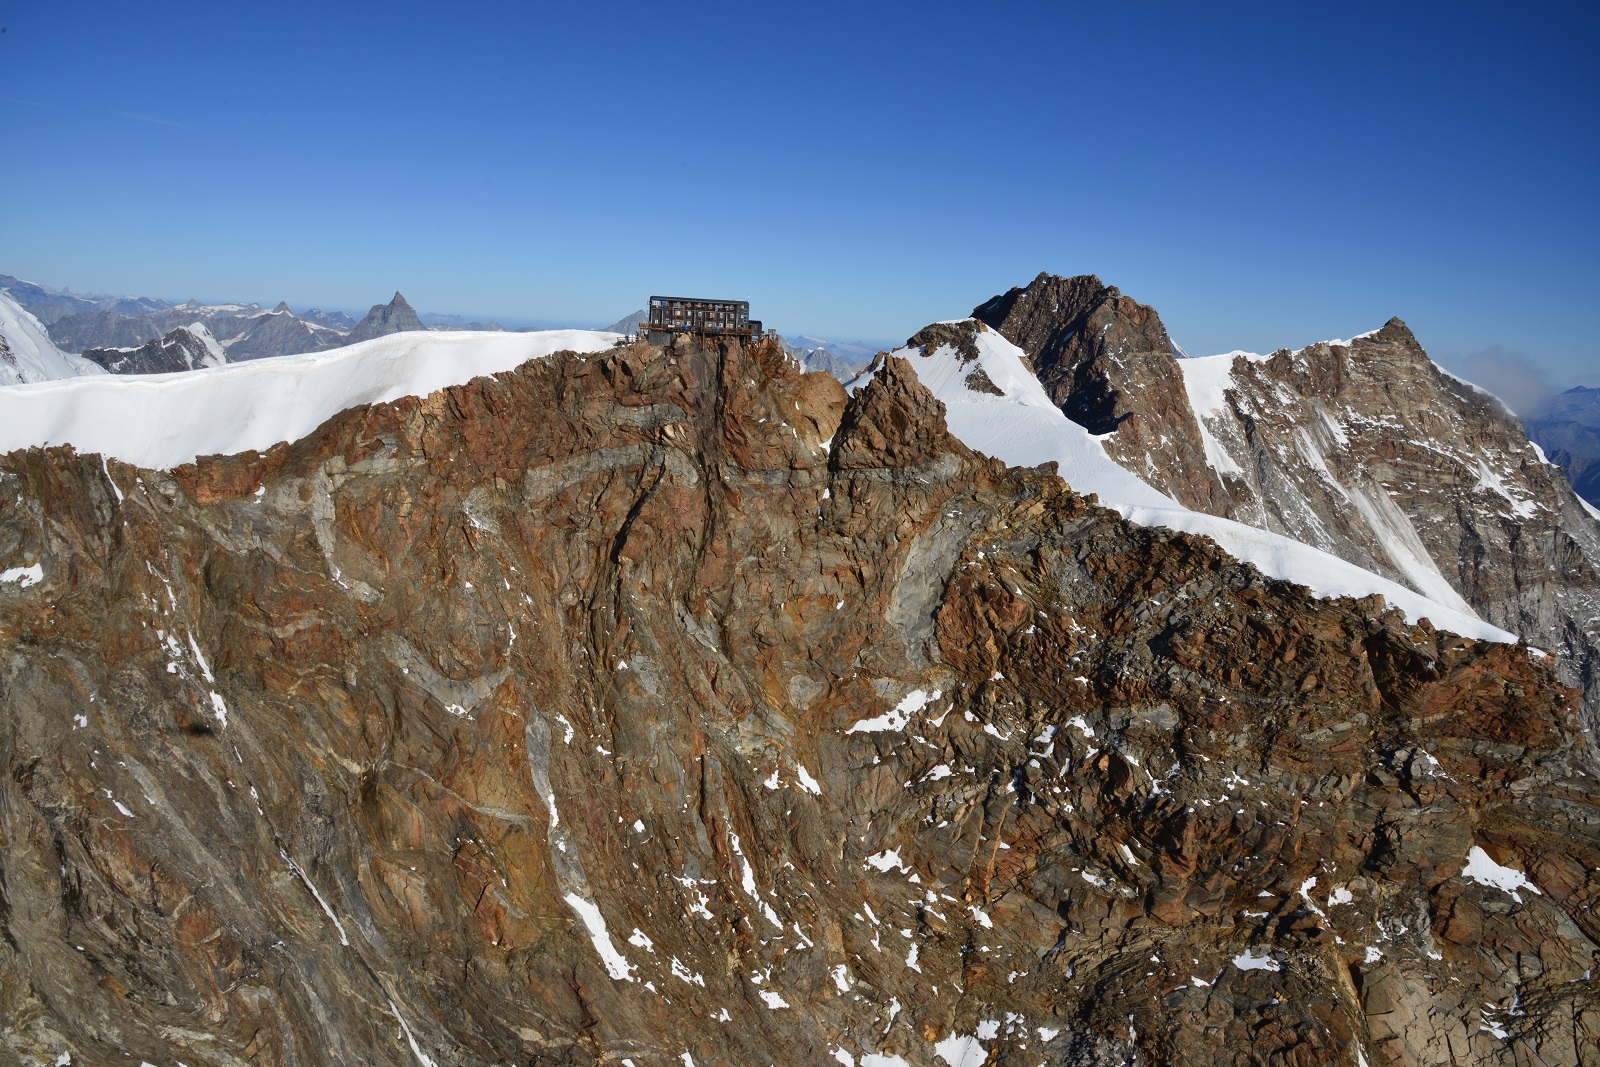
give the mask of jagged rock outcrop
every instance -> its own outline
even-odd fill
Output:
[[[352,328],[343,343],[350,344],[394,333],[409,331],[422,331],[426,329],[413,309],[398,290],[389,303],[373,305],[366,316]]]
[[[1551,460],[1562,468],[1575,492],[1592,505],[1600,507],[1600,389],[1579,386],[1550,398],[1534,414],[1523,419],[1530,437],[1543,447]]]
[[[1367,601],[1320,601],[1231,560],[1206,540],[1128,525],[1043,471],[1005,469],[944,434],[940,405],[893,356],[852,399],[824,374],[802,375],[774,343],[701,349],[686,339],[550,358],[432,395],[344,412],[299,443],[158,472],[48,448],[0,457],[0,828],[0,1046],[20,1062],[242,1064],[908,1064],[1321,1064],[1572,1063],[1599,1058],[1600,792],[1583,768],[1572,694],[1525,648],[1457,640]]]
[[[218,366],[228,362],[227,354],[203,325],[196,323],[172,331],[137,348],[113,349],[87,349],[82,356],[114,374],[150,374],[169,373],[209,366]]]
[[[973,317],[993,328],[1028,354],[1038,379],[1067,416],[1096,434],[1113,434],[1103,442],[1109,455],[1143,479],[1189,508],[1232,518],[1230,498],[1211,469],[1175,358],[1174,346],[1157,313],[1091,275],[1067,278],[1041,273],[1028,286],[1012,289],[974,309]]]

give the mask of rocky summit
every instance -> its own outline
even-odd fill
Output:
[[[1206,539],[1129,524],[1042,469],[1007,469],[947,434],[942,406],[895,356],[851,397],[827,374],[803,374],[774,342],[697,344],[558,354],[433,394],[347,410],[295,443],[157,472],[53,447],[0,457],[0,835],[0,1057],[14,1063],[747,1065],[1564,1064],[1599,1061],[1600,793],[1586,765],[1574,693],[1527,646],[1473,642],[1406,621],[1377,598],[1321,600],[1235,561]]]

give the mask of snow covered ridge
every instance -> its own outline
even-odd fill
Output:
[[[1136,523],[1207,536],[1236,558],[1255,565],[1266,575],[1304,585],[1319,597],[1381,595],[1413,623],[1426,616],[1438,628],[1476,639],[1515,643],[1516,636],[1456,607],[1447,606],[1322,551],[1277,534],[1185,508],[1112,460],[1095,438],[1056,407],[1027,366],[1023,352],[999,334],[970,319],[974,323],[978,359],[963,363],[955,349],[947,344],[924,356],[921,348],[903,348],[894,353],[908,361],[924,385],[945,404],[950,432],[970,447],[1014,466],[1034,466],[1054,460],[1060,475],[1077,493],[1096,493],[1101,503]],[[868,371],[846,386],[853,393],[871,379]]]
[[[530,333],[402,332],[322,353],[276,357],[163,375],[82,377],[0,387],[0,453],[29,447],[71,445],[81,453],[98,453],[146,468],[169,469],[205,455],[234,454],[301,439],[338,412],[358,406],[423,395],[482,376],[511,370],[526,361],[564,350],[591,352],[609,349],[620,335],[593,331],[561,330]]]

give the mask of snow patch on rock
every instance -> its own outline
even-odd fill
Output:
[[[1521,871],[1498,864],[1481,846],[1473,846],[1469,851],[1466,865],[1462,872],[1463,877],[1483,885],[1498,889],[1511,895],[1516,902],[1521,902],[1520,890],[1527,889],[1536,894],[1542,895],[1542,891]]]

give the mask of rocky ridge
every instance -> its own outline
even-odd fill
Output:
[[[1346,343],[1326,343],[1261,359],[1232,357],[1221,403],[1202,418],[1225,469],[1224,476],[1242,520],[1316,544],[1424,591],[1446,583],[1482,617],[1557,653],[1568,682],[1585,688],[1589,727],[1600,727],[1600,525],[1573,493],[1561,471],[1532,447],[1517,418],[1492,397],[1439,371],[1403,323],[1395,318],[1380,329]]]
[[[79,294],[68,288],[60,290],[0,273],[0,290],[4,290],[15,300],[47,326],[66,315],[86,312],[107,311],[117,314],[145,314],[159,311],[173,306],[169,302],[150,298],[129,296],[118,297],[105,294]]]
[[[230,338],[227,347],[229,359],[238,360],[322,351],[349,343],[345,334],[331,328],[314,323],[294,314],[283,301],[269,312],[249,317],[243,329]]]
[[[49,325],[50,335],[55,344],[67,351],[82,352],[91,349],[133,349],[197,322],[201,323],[221,342],[227,343],[249,326],[244,317],[231,311],[217,312],[194,306],[178,307],[148,314],[132,315],[103,310],[65,314]],[[253,308],[251,314],[261,314],[260,308]]]
[[[198,324],[204,327],[225,349],[233,360],[325,350],[345,343],[342,332],[297,316],[283,303],[268,311],[254,305],[206,306],[192,303],[143,314],[127,314],[106,310],[89,313],[64,315],[49,327],[53,341],[68,351],[137,349],[176,330]]]
[[[204,305],[194,300],[178,306],[142,298],[83,298],[69,293],[70,299],[47,288],[13,280],[8,292],[47,315],[51,342],[72,354],[91,350],[132,351],[163,340],[173,332],[199,325],[210,333],[232,361],[323,351],[351,343],[354,328],[363,328],[358,340],[406,329],[422,329],[415,313],[398,293],[399,304],[375,305],[362,326],[342,312],[326,312],[316,308],[296,315],[284,301],[269,310],[257,304]],[[165,365],[173,361],[156,359],[156,364]],[[476,328],[498,329],[493,323]]]
[[[836,342],[800,335],[791,338],[770,334],[776,341],[804,370],[825,372],[845,382],[865,370],[878,352],[878,348],[858,342]]]
[[[1104,438],[1105,451],[1131,471],[1193,509],[1232,518],[1310,544],[1446,603],[1464,604],[1485,619],[1558,654],[1565,681],[1584,688],[1588,727],[1600,729],[1600,524],[1573,493],[1564,476],[1531,445],[1518,419],[1494,398],[1440,371],[1398,318],[1362,337],[1271,354],[1178,359],[1155,312],[1094,279],[1041,277],[978,308],[974,313],[1030,353],[1042,381],[1057,383],[1062,410]]]
[[[1321,601],[1233,561],[1207,540],[1129,525],[1043,471],[1004,469],[945,433],[942,408],[896,357],[851,399],[826,375],[801,375],[775,344],[698,349],[689,340],[554,357],[428,396],[343,412],[302,442],[158,472],[48,448],[0,457],[0,700],[9,727],[0,755],[0,1046],[24,1062],[346,1063],[818,1064],[1561,1063],[1600,1057],[1593,902],[1600,891],[1600,795],[1583,767],[1572,694],[1524,647],[1467,643],[1361,600]]]
[[[300,314],[300,317],[311,323],[344,332],[354,327],[358,321],[343,311],[325,311],[319,308],[312,308]]]

